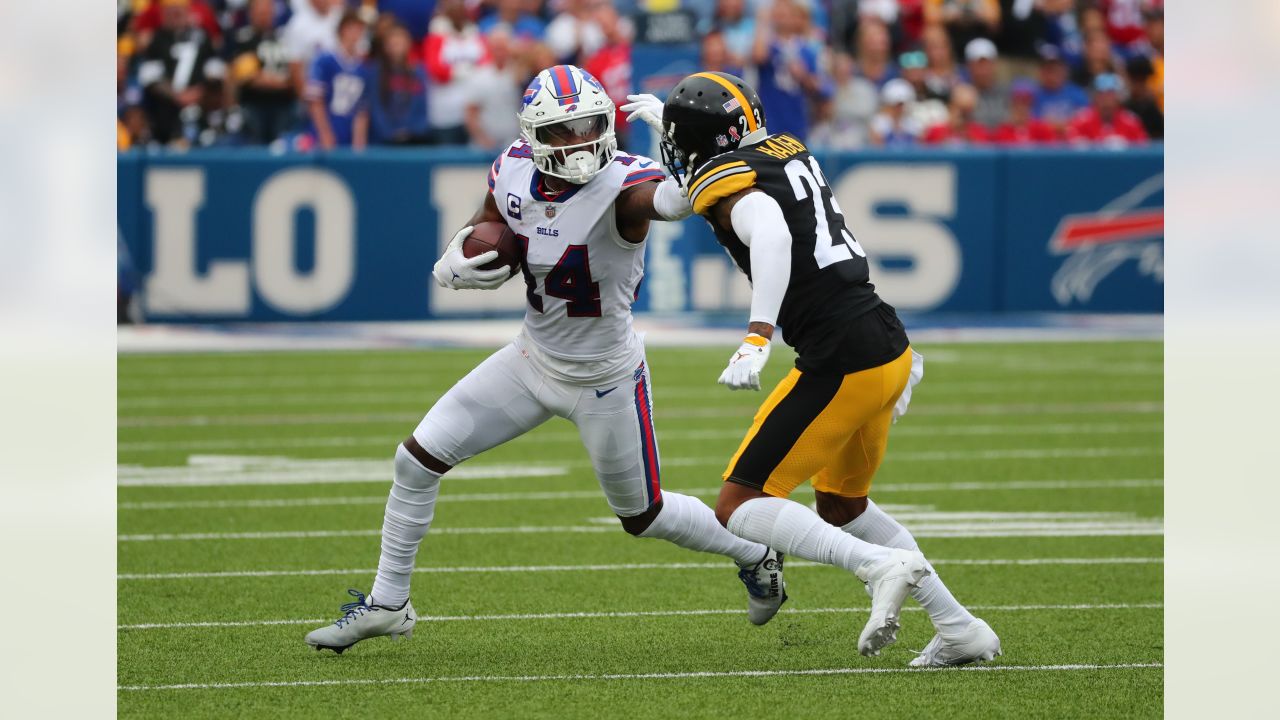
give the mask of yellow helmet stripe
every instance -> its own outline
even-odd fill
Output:
[[[692,196],[698,190],[699,186],[718,173],[723,170],[738,167],[746,167],[745,161],[733,161],[716,166],[709,170],[696,180],[689,189],[688,195]]]
[[[758,129],[754,113],[745,95],[734,85],[720,76],[710,72],[702,72],[694,74],[694,77],[700,77],[709,79],[720,85],[732,94],[737,99],[741,106],[746,119],[748,132],[752,132]]]

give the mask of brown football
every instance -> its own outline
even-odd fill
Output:
[[[520,245],[513,232],[505,222],[483,222],[474,226],[470,235],[462,242],[462,252],[468,259],[492,250],[498,251],[498,257],[482,266],[481,269],[489,270],[507,267],[512,276],[518,271],[521,251]]]

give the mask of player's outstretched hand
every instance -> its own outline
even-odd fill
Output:
[[[452,289],[495,289],[505,283],[510,277],[510,271],[506,268],[487,270],[480,269],[481,266],[497,258],[498,252],[491,250],[470,258],[465,257],[462,251],[463,240],[471,233],[473,226],[467,226],[458,231],[448,245],[444,253],[434,266],[433,276],[440,286]]]
[[[629,123],[641,120],[656,130],[660,135],[663,131],[662,120],[664,102],[652,94],[631,94],[626,96],[630,102],[621,106],[620,111],[629,113],[626,119]]]
[[[742,344],[731,358],[727,367],[722,373],[718,381],[732,390],[750,389],[757,390],[761,388],[759,376],[767,361],[770,353],[770,341],[757,333],[750,333],[744,340]]]

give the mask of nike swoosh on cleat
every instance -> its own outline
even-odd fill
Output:
[[[603,391],[597,390],[595,392],[597,398],[602,398],[614,390],[616,390],[618,386],[613,387]]]

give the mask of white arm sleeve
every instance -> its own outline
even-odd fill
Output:
[[[667,178],[658,185],[653,197],[653,205],[656,212],[664,219],[670,221],[676,221],[684,219],[692,214],[692,207],[688,198],[680,188],[675,180],[671,178]]]
[[[731,221],[735,234],[749,248],[753,291],[749,322],[764,322],[774,326],[790,279],[792,239],[782,210],[776,201],[763,192],[751,192],[737,202],[731,212]]]

